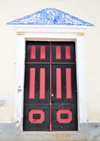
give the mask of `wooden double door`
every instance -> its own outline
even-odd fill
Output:
[[[25,73],[24,94],[24,103],[23,130],[26,131],[62,131],[77,130],[77,99],[76,78],[76,72],[75,51],[75,43],[73,42],[43,42],[27,41],[26,44],[26,48],[25,69]]]

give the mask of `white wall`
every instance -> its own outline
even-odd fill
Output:
[[[85,38],[86,48],[86,70],[87,90],[88,112],[88,121],[91,122],[100,122],[100,85],[99,87],[100,81],[100,54],[99,56],[100,48],[100,34],[99,36],[100,28],[99,24],[100,20],[100,1],[98,0],[8,0],[0,0],[0,59],[1,57],[0,66],[0,122],[12,122],[13,118],[13,98],[14,94],[15,76],[15,51],[16,41],[15,26],[11,25],[6,25],[6,23],[13,20],[33,13],[39,10],[41,10],[45,8],[56,8],[63,11],[68,13],[77,17],[93,24],[94,24],[94,27],[87,27],[86,30]]]

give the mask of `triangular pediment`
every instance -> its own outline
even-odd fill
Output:
[[[93,26],[93,24],[87,22],[76,17],[62,11],[54,8],[47,8],[45,9],[44,9],[40,11],[38,11],[34,13],[23,17],[12,21],[7,23],[9,25],[70,25],[85,26]]]

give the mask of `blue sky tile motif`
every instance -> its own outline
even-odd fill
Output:
[[[15,20],[7,23],[9,25],[70,25],[85,26],[94,26],[94,25],[78,18],[71,15],[60,10],[53,8],[48,8],[44,9],[40,11],[38,11],[30,15],[25,16],[21,18]]]

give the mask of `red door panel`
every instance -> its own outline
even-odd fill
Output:
[[[50,65],[46,64],[47,65],[39,64],[26,64],[25,77],[25,81],[24,88],[25,86],[24,95],[24,100],[25,104],[34,104],[34,105],[38,103],[39,104],[43,103],[46,104],[50,104]],[[33,70],[33,72],[29,71],[34,69],[35,67],[35,73]],[[35,85],[35,90],[34,88]],[[29,73],[31,72],[31,74]],[[35,79],[34,77],[35,75]],[[30,95],[31,93],[31,97]]]
[[[30,74],[29,78],[30,76],[29,80],[30,78],[29,83],[29,99],[35,99],[35,68],[30,68]]]
[[[31,46],[30,55],[30,59],[36,59],[36,45],[31,45],[30,48]]]
[[[72,62],[74,63],[75,61],[75,43],[73,42],[53,42],[51,43],[52,45],[52,62],[57,62],[61,63],[62,61],[62,63],[67,62],[65,63]]]
[[[56,59],[61,59],[61,46],[56,46]]]
[[[59,109],[56,113],[56,119],[58,122],[59,123],[69,123],[73,120],[72,117],[72,111],[69,109]],[[68,114],[68,115],[67,119],[66,117],[61,117],[61,114]]]
[[[71,59],[71,46],[65,46],[65,51],[66,59]]]
[[[71,68],[66,68],[66,99],[72,99],[72,78],[71,80],[72,77],[71,72]]]
[[[45,45],[41,45],[40,48],[40,59],[46,59],[45,56],[45,51],[46,53],[45,48],[46,48]]]
[[[26,44],[26,55],[25,62],[27,63],[31,62],[30,63],[38,62],[36,63],[43,62],[50,62],[50,43],[48,42],[41,42],[35,41],[37,42],[33,41],[35,42],[31,41],[27,41]]]
[[[45,99],[45,68],[40,68],[40,84],[39,95],[39,99]]]
[[[74,104],[65,104],[61,103],[63,104],[54,104],[52,107],[52,130],[55,131],[68,131],[72,130],[73,131],[77,130],[77,106]],[[61,114],[65,114],[69,115],[67,117],[63,117],[63,115],[61,118]]]
[[[61,81],[61,68],[56,68],[56,99],[61,99],[62,97],[62,93],[61,88],[62,90]]]
[[[32,123],[38,123],[42,124],[45,120],[45,112],[41,109],[31,109],[29,112],[29,121]],[[35,118],[34,119],[34,115],[38,115],[39,113],[40,117],[38,118],[39,117]]]
[[[52,96],[53,101],[53,105],[55,103],[75,103],[76,105],[77,99],[76,83],[76,77],[75,64],[53,64],[52,67],[52,90],[53,98]],[[55,70],[60,69],[61,71],[60,70],[61,74],[60,72],[58,76],[57,74],[57,71]],[[60,93],[59,99],[57,96],[57,92],[59,92],[58,94]],[[59,84],[58,88],[57,85],[57,84]]]
[[[49,131],[50,119],[50,106],[45,104],[40,104],[34,105],[30,104],[26,105],[28,104],[24,105],[24,119],[23,123],[24,122],[23,126],[23,130],[26,131]]]

